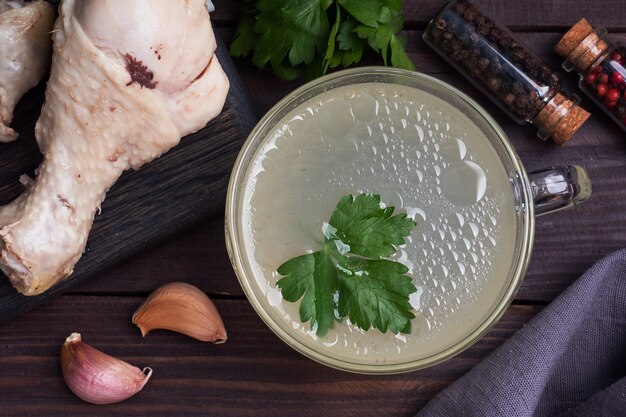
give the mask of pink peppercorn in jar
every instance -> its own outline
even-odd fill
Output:
[[[593,29],[587,20],[583,18],[567,32],[554,48],[557,53],[566,59],[562,67],[569,72],[575,70],[580,76],[579,87],[606,111],[622,128],[626,131],[626,45],[618,43],[614,44],[605,39],[607,32],[605,28],[601,27]]]

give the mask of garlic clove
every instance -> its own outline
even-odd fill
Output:
[[[146,368],[142,370],[123,361],[108,355],[82,342],[81,335],[77,333],[72,333],[61,347],[61,362],[64,379],[71,390],[79,397],[85,401],[95,404],[110,404],[119,402],[129,398],[140,391],[148,381],[152,373],[152,368]]]
[[[164,285],[152,292],[149,296],[133,315],[132,322],[138,326],[144,337],[152,330],[159,329],[172,330],[202,341],[217,343],[224,343],[228,337],[221,317],[215,305],[204,292],[192,285],[180,282],[172,282]]]

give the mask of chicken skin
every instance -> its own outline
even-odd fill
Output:
[[[177,145],[182,137],[200,129],[221,112],[230,84],[215,55],[216,44],[205,0],[62,0],[53,34],[52,68],[44,105],[35,130],[37,142],[44,158],[33,181],[24,181],[26,191],[13,202],[0,208],[0,266],[16,289],[27,296],[39,294],[70,274],[84,250],[93,220],[107,191],[125,170],[138,168]]]
[[[13,114],[14,107],[23,95],[34,86],[38,84],[49,68],[51,52],[51,32],[54,22],[54,13],[52,8],[47,2],[40,0],[30,3],[14,0],[10,1],[0,0],[0,142],[9,142],[15,140],[18,136],[16,132],[9,127]]]

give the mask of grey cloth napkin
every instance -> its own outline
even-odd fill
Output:
[[[523,328],[467,374],[434,398],[418,413],[416,417],[502,417],[553,417],[603,417],[626,416],[626,250],[620,250],[600,260]]]

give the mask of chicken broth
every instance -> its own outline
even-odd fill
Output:
[[[256,288],[273,318],[300,341],[329,356],[365,363],[397,363],[433,355],[460,342],[479,326],[493,310],[509,286],[516,240],[517,217],[512,186],[498,154],[482,131],[458,109],[430,94],[414,88],[384,83],[364,83],[332,89],[302,104],[286,115],[266,137],[256,153],[242,188],[242,229],[247,263],[254,274]],[[285,301],[276,285],[278,280],[277,267],[290,258],[322,248],[322,227],[343,195],[362,193],[380,194],[384,203],[406,212],[418,224],[394,258],[407,266],[417,290],[409,299],[415,314],[410,334],[381,333],[378,329],[361,330],[345,319],[334,326],[325,337],[319,338],[308,324],[299,321],[299,304]]]

